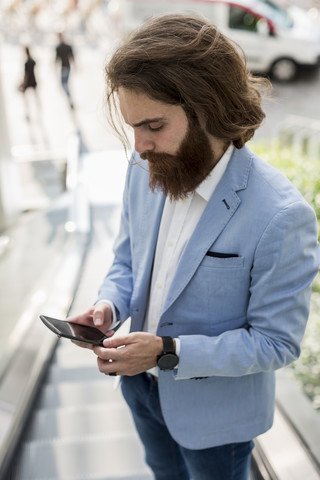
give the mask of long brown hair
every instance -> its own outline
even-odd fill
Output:
[[[266,79],[257,79],[247,72],[244,55],[241,49],[225,36],[205,18],[190,14],[167,14],[151,18],[135,31],[131,35],[115,52],[106,67],[106,97],[110,123],[121,136],[125,130],[119,131],[114,115],[119,115],[115,94],[119,87],[136,90],[164,103],[181,105],[189,115],[196,114],[205,120],[207,132],[219,138],[232,142],[239,149],[250,139],[265,117],[261,104],[262,99],[260,89],[267,84]]]

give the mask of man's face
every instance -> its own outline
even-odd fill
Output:
[[[162,191],[172,199],[176,200],[184,197],[195,190],[200,183],[207,177],[214,165],[213,152],[208,137],[199,124],[198,119],[188,119],[182,107],[163,103],[152,99],[145,95],[128,89],[120,88],[119,95],[120,109],[126,123],[134,129],[135,148],[142,158],[148,160],[150,175],[150,187],[153,191],[158,189]]]

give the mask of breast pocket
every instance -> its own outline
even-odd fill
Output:
[[[245,281],[248,273],[244,267],[244,257],[239,256],[235,257],[219,257],[206,255],[200,265],[196,274],[197,281],[206,283],[208,289],[208,293],[216,297],[217,295],[232,296],[236,294],[241,288],[241,283]]]
[[[209,318],[214,318],[217,323],[243,318],[245,317],[249,297],[250,277],[250,270],[245,265],[245,261],[244,257],[219,257],[206,255],[200,265],[193,279],[190,283],[190,289],[203,295],[201,303]]]

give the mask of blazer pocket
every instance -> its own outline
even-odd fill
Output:
[[[218,256],[215,254],[216,252],[207,252],[202,261],[199,267],[203,267],[224,269],[240,268],[244,266],[244,257],[236,255],[236,256],[222,256]],[[212,256],[211,253],[215,253]]]
[[[232,258],[239,257],[239,255],[234,253],[224,253],[209,251],[205,254],[208,256],[218,258]]]

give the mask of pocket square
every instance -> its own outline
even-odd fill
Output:
[[[208,251],[206,254],[207,256],[219,258],[234,258],[239,256],[238,254],[232,253],[224,253]]]

